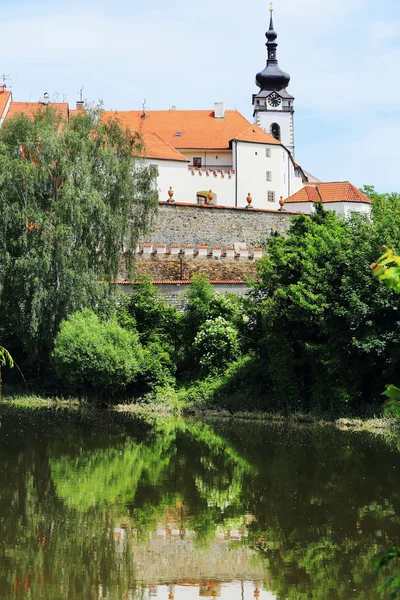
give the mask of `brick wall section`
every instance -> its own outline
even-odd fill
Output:
[[[245,242],[249,245],[256,246],[260,245],[261,240],[272,232],[285,233],[289,226],[290,217],[298,213],[292,213],[285,211],[272,211],[257,209],[238,208],[218,206],[198,205],[179,203],[171,204],[160,202],[157,222],[154,233],[147,241],[170,244],[172,243],[191,244],[220,245],[230,245],[236,242]]]
[[[194,274],[207,274],[208,278],[214,280],[239,280],[244,281],[248,278],[255,278],[255,261],[247,258],[234,259],[220,258],[193,257],[180,259],[178,256],[152,256],[148,258],[144,258],[139,255],[136,260],[135,269],[135,274],[137,278],[144,274],[150,277],[153,281],[170,280],[190,280]],[[121,273],[121,279],[125,279],[125,273]]]

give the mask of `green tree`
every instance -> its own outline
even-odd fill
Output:
[[[0,402],[2,399],[2,368],[7,365],[11,368],[15,367],[14,366],[14,361],[11,355],[8,351],[7,349],[2,346],[0,346]]]
[[[345,411],[357,409],[369,402],[378,401],[384,382],[393,380],[398,369],[400,355],[397,342],[400,329],[397,300],[370,275],[370,264],[379,251],[381,240],[395,236],[400,242],[400,233],[386,226],[386,218],[373,220],[357,215],[345,220],[318,207],[312,217],[300,216],[294,218],[287,236],[271,238],[268,247],[268,255],[259,262],[258,273],[260,280],[253,294],[254,305],[249,323],[249,333],[258,344],[271,380],[275,405],[281,409],[323,409],[339,414]],[[385,366],[382,370],[376,368],[377,363]]]
[[[61,380],[68,382],[73,390],[95,390],[101,400],[105,392],[111,396],[115,391],[119,391],[124,388],[130,383],[136,380],[143,367],[143,350],[136,333],[122,328],[115,319],[108,321],[103,321],[89,308],[75,313],[62,323],[55,341],[55,346],[53,355],[57,372]]]
[[[237,359],[240,353],[238,334],[237,330],[222,317],[220,316],[213,319],[208,319],[201,325],[193,342],[194,355],[197,356],[199,364],[205,373],[217,373],[223,371],[229,364]]]
[[[122,248],[127,249],[128,264],[138,236],[146,232],[156,208],[157,198],[155,183],[156,172],[137,156],[143,151],[140,139],[121,127],[116,118],[105,122],[99,118],[99,112],[88,110],[66,123],[51,106],[29,118],[21,115],[7,122],[0,131],[0,315],[0,331],[10,350],[21,348],[32,361],[46,360],[61,322],[68,315],[83,307],[99,307],[112,292],[109,284],[118,276]]]

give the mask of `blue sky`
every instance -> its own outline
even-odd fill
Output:
[[[262,0],[203,0],[198,3],[176,0],[153,1],[101,0],[0,0],[2,49],[0,71],[9,74],[14,101],[37,100],[47,90],[53,99],[67,99],[73,106],[82,85],[87,100],[103,100],[105,107],[111,109],[139,109],[145,98],[148,109],[167,109],[174,105],[179,109],[212,109],[214,101],[224,101],[227,108],[236,108],[251,121],[252,117],[251,96],[257,89],[254,83],[255,74],[265,65],[265,33],[269,18],[269,3]],[[400,169],[398,165],[398,149],[400,137],[400,0],[381,0],[379,5],[371,0],[276,0],[274,17],[278,38],[278,55],[280,66],[292,76],[289,90],[295,97],[295,125],[296,159],[309,171],[324,181],[351,180],[355,185],[372,184],[380,191],[400,191]]]

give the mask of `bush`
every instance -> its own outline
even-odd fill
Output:
[[[156,341],[146,345],[144,348],[142,366],[142,371],[140,379],[144,385],[152,390],[159,386],[164,387],[173,386],[175,383],[175,377],[174,377],[176,366],[167,348],[166,350],[161,343]]]
[[[177,331],[179,326],[180,314],[172,307],[167,304],[158,294],[149,280],[143,279],[141,283],[134,286],[134,292],[125,305],[125,309],[134,321],[142,343],[158,340],[164,345],[175,346],[176,342]],[[121,313],[125,322],[127,318]]]
[[[103,321],[89,308],[75,313],[62,323],[56,339],[53,355],[57,374],[60,378],[67,381],[73,390],[80,391],[96,390],[100,393],[104,389],[110,392],[123,389],[130,383],[136,380],[142,368],[143,362],[143,350],[136,333],[122,328],[115,319],[108,321]]]
[[[208,319],[199,329],[193,343],[194,352],[203,371],[209,373],[213,373],[221,372],[225,367],[239,356],[240,351],[238,337],[238,331],[222,317],[217,317],[214,319]]]

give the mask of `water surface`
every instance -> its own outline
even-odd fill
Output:
[[[334,600],[380,598],[373,566],[374,555],[400,540],[400,496],[397,483],[400,461],[396,440],[386,440],[367,433],[342,432],[329,427],[276,427],[247,422],[200,422],[175,419],[147,422],[129,415],[84,413],[46,408],[33,410],[1,406],[0,417],[0,599],[134,600],[151,598],[185,600],[204,597],[234,599],[262,598]]]

